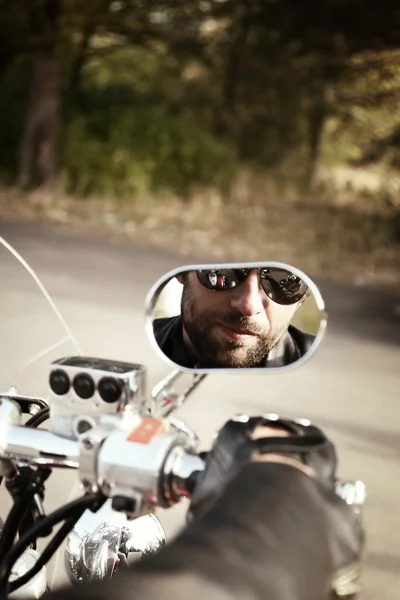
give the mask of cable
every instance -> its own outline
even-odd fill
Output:
[[[15,501],[10,511],[4,524],[0,540],[0,564],[4,557],[4,556],[12,545],[17,534],[19,525],[22,520],[25,516],[29,509],[34,496],[36,492],[32,490],[28,490],[16,501]]]
[[[83,509],[65,521],[64,525],[59,530],[43,551],[40,557],[33,567],[26,573],[17,579],[9,583],[8,594],[12,593],[17,589],[24,585],[38,573],[47,563],[49,561],[80,518],[86,509],[84,507]]]
[[[49,418],[50,413],[50,409],[47,407],[38,412],[38,413],[34,415],[25,423],[25,427],[31,427],[35,428],[37,427]]]
[[[0,563],[0,596],[2,595],[2,591],[7,590],[9,577],[13,566],[29,545],[40,536],[42,530],[54,526],[61,521],[68,519],[78,514],[82,514],[85,509],[90,508],[93,504],[102,500],[104,502],[105,498],[98,493],[83,496],[58,509],[49,515],[38,520],[19,540]]]
[[[12,545],[17,534],[19,525],[26,515],[33,501],[36,491],[30,489],[24,491],[22,495],[15,501],[11,510],[3,526],[0,538],[0,564],[4,554]],[[25,425],[27,427],[37,427],[42,423],[49,418],[49,408],[46,407],[30,418]],[[4,478],[0,476],[0,486]]]
[[[49,477],[51,470],[47,468],[39,468],[36,473],[32,473],[28,479],[20,473],[16,475],[15,481],[9,481],[9,490],[14,499],[14,503],[3,526],[2,534],[0,538],[0,564],[14,542],[16,536],[21,522],[25,517],[31,506],[35,495],[39,491],[45,480]],[[19,486],[27,484],[21,494]],[[18,498],[15,500],[15,495]]]

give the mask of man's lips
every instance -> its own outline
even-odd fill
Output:
[[[250,330],[241,328],[234,326],[229,325],[225,325],[221,323],[216,324],[222,329],[223,333],[232,339],[237,340],[243,340],[247,339],[247,340],[252,338],[257,337],[258,334]]]

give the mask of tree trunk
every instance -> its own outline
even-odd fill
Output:
[[[32,54],[33,67],[27,116],[20,157],[19,184],[23,189],[34,189],[40,187],[52,187],[56,185],[57,169],[58,143],[60,124],[60,65],[57,53],[59,39],[61,8],[61,0],[42,0],[39,4],[33,3],[27,7],[33,47]]]
[[[246,45],[250,27],[250,9],[246,1],[242,1],[235,5],[236,11],[234,17],[234,21],[231,32],[231,43],[226,58],[222,86],[222,105],[217,108],[215,115],[215,127],[216,133],[222,135],[226,133],[232,133],[235,125],[235,113],[241,62],[242,56]]]
[[[19,179],[20,186],[24,189],[31,189],[41,187],[54,187],[56,183],[57,169],[58,142],[60,114],[59,65],[58,59],[53,52],[46,52],[38,50],[33,57],[33,70],[27,119],[22,146]]]
[[[308,163],[306,166],[306,175],[305,180],[306,188],[310,189],[314,183],[319,161],[323,135],[327,112],[327,108],[325,103],[323,90],[320,97],[316,98],[310,111],[308,122],[308,146],[309,150],[308,159]]]

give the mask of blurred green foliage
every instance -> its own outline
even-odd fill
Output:
[[[337,165],[360,166],[378,165],[395,170],[400,162],[399,13],[388,0],[384,0],[377,11],[372,0],[343,3],[331,0],[320,3],[312,0],[304,6],[292,0],[146,0],[86,0],[31,0],[2,0],[0,7],[0,176],[3,185],[14,184],[23,167],[26,172],[51,146],[51,154],[57,154],[58,182],[67,193],[85,195],[96,194],[143,197],[162,190],[185,196],[200,187],[212,186],[226,194],[242,166],[285,182],[290,181],[304,192],[313,184],[321,167],[333,170]],[[59,105],[48,122],[40,107]],[[30,158],[21,166],[22,149],[31,146]],[[53,72],[54,84],[46,89],[46,72]],[[40,70],[46,60],[57,66],[51,71]],[[36,179],[27,172],[25,179],[37,186]],[[29,94],[37,103],[28,103]],[[49,135],[56,127],[58,136]]]
[[[295,314],[291,322],[291,324],[306,332],[316,335],[318,334],[321,324],[321,312],[312,293],[308,298],[300,307]]]
[[[165,106],[152,105],[145,107],[112,106],[108,109],[94,109],[87,113],[76,110],[70,115],[64,129],[62,150],[63,184],[67,192],[83,194],[93,194],[141,196],[162,190],[170,190],[179,194],[188,194],[194,186],[209,185],[223,187],[231,180],[235,159],[235,151],[227,144],[220,141],[188,115],[172,115]]]
[[[22,57],[17,60],[4,71],[1,77],[0,110],[0,181],[5,185],[12,185],[15,181],[17,176],[21,141],[23,133],[24,119],[27,108],[27,99],[29,87],[29,77],[30,73],[28,61]]]

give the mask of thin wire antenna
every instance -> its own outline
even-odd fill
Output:
[[[66,337],[46,348],[29,359],[23,364],[19,371],[20,374],[31,365],[51,352],[62,346],[64,344],[71,341],[70,337],[66,335]]]
[[[23,257],[19,254],[17,250],[7,242],[4,238],[0,236],[0,242],[19,262],[31,276],[41,291],[44,295],[48,302],[60,321],[68,335],[76,347],[81,357],[83,354],[78,343],[64,319],[55,304],[50,295],[47,291],[45,287],[38,277],[35,272]]]

